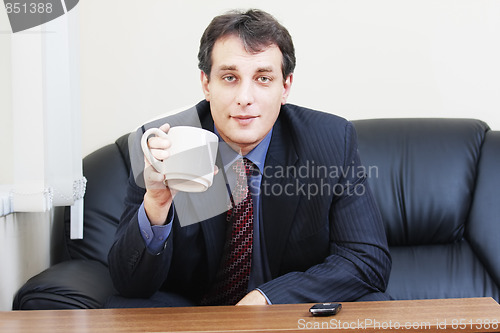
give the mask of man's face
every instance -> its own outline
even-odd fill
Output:
[[[230,35],[217,40],[212,51],[212,65],[210,79],[202,71],[201,76],[202,86],[206,100],[210,102],[212,115],[215,125],[222,139],[234,149],[244,155],[249,152],[262,141],[272,128],[279,114],[281,105],[285,103],[289,93],[292,81],[292,74],[284,80],[281,68],[282,62],[282,53],[276,45],[272,45],[257,53],[247,53],[239,37]]]

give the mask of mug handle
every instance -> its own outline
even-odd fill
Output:
[[[145,157],[157,172],[164,174],[166,173],[166,167],[164,161],[156,159],[152,154],[147,142],[149,137],[153,135],[160,137],[168,138],[168,134],[167,134],[158,128],[150,128],[144,133],[141,139],[141,147],[143,151]]]

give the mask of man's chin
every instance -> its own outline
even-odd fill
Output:
[[[233,145],[229,144],[234,147],[232,148],[235,150],[239,151],[244,155],[245,155],[258,145],[262,140],[262,137],[261,139],[245,137],[238,136],[240,137],[235,137],[232,141]]]

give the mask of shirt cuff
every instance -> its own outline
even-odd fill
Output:
[[[255,289],[257,290],[263,295],[266,300],[268,304],[268,305],[272,305],[272,303],[265,293],[260,289],[258,288]]]
[[[145,212],[144,203],[142,203],[138,211],[138,218],[139,228],[147,249],[151,253],[155,254],[159,254],[163,249],[165,247],[166,241],[171,231],[174,214],[174,206],[172,205],[167,218],[168,223],[164,225],[158,225],[152,226]]]

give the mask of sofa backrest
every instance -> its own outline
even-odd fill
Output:
[[[128,146],[128,134],[117,139],[115,143],[105,146],[90,154],[83,159],[83,174],[88,179],[84,199],[84,239],[71,240],[69,236],[70,227],[69,222],[69,207],[65,213],[65,238],[67,251],[72,259],[87,259],[96,260],[107,266],[107,255],[114,240],[114,236],[121,215],[125,208],[125,199],[130,169],[130,160]]]
[[[387,291],[396,299],[435,298],[490,296],[499,299],[500,273],[499,241],[486,243],[482,240],[493,235],[500,236],[500,213],[497,207],[488,203],[500,196],[500,187],[488,186],[487,173],[491,177],[493,168],[500,169],[500,161],[492,151],[500,152],[500,142],[486,124],[478,120],[462,119],[376,119],[354,121],[358,136],[360,156],[369,176],[369,182],[380,209],[385,226],[393,260],[393,267]]]

